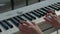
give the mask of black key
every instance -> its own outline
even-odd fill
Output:
[[[60,5],[56,4],[53,4],[51,5],[57,9],[59,9],[58,6]]]
[[[60,9],[60,5],[56,4],[54,5],[58,8],[58,12]]]
[[[22,24],[20,21],[21,19],[16,16],[17,17],[13,17],[16,22]],[[26,21],[26,20],[25,19],[25,21]]]
[[[40,9],[44,11],[47,13],[49,11],[43,8]]]
[[[36,19],[36,17],[33,17],[35,16],[28,14],[30,13],[26,13],[26,15],[30,16],[32,19]]]
[[[49,10],[53,10],[47,7],[43,7]]]
[[[49,10],[44,7],[44,9],[48,11]]]
[[[59,9],[60,9],[58,5],[54,5],[52,6],[56,7],[57,11],[59,11]]]
[[[33,11],[39,14],[40,14],[41,18],[42,16],[42,14],[38,11],[35,10]]]
[[[2,32],[1,28],[0,31],[1,32]]]
[[[13,28],[13,25],[12,25],[8,22],[5,20],[2,21],[7,24],[10,28]]]
[[[37,8],[37,12],[43,16],[44,16],[45,13],[40,12],[39,8],[38,10]]]
[[[43,7],[48,10],[54,10],[52,9],[47,7]]]
[[[43,13],[43,17],[45,13],[46,15],[46,13],[38,9],[36,9],[40,12]]]
[[[16,17],[19,19],[17,21],[21,24],[23,24],[19,21],[21,20],[26,21],[25,19],[20,17],[21,15]]]
[[[20,17],[20,16],[16,16],[21,20],[25,20],[26,22],[26,20]]]
[[[47,7],[44,7],[45,9],[54,11],[56,10],[53,10]],[[49,12],[48,11],[48,13],[49,13]]]
[[[30,21],[32,21],[32,18],[30,17],[25,14],[21,15]]]
[[[1,22],[0,23],[5,30],[8,30],[9,28],[5,23]]]
[[[59,4],[60,4],[60,2],[56,3]]]
[[[58,5],[60,6],[60,4],[55,4]]]
[[[19,17],[13,17],[13,19],[14,19],[19,23],[21,21],[17,18]]]
[[[39,19],[41,16],[41,15],[36,13],[36,12],[33,11],[29,12],[31,13],[38,17]]]
[[[17,26],[18,28],[19,23],[13,18],[11,18],[7,20],[11,21],[15,26]]]
[[[48,7],[52,8],[53,9],[58,10],[54,7],[49,5]]]

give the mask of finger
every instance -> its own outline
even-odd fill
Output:
[[[45,15],[45,19],[46,18],[52,19],[52,16],[51,18],[50,13],[47,13],[47,15]]]
[[[48,18],[44,18],[45,20],[55,27],[59,27],[60,24],[57,23],[49,20]]]
[[[21,25],[20,22],[18,27],[20,30]]]
[[[54,15],[50,13],[48,15],[52,17],[53,18],[57,15]]]
[[[53,21],[48,18],[44,18],[46,21],[55,26],[57,24],[56,21]]]
[[[20,23],[19,26],[19,30],[23,29],[23,27]]]
[[[55,18],[59,18],[59,16],[55,15]]]
[[[48,13],[53,13],[51,14],[56,15],[55,10],[48,10]]]
[[[47,13],[46,17],[47,16],[55,16],[55,15],[51,13]],[[56,14],[56,16],[57,16],[57,15]]]
[[[34,25],[36,25],[36,23],[34,22],[30,22]]]
[[[53,26],[55,26],[55,23],[54,22],[49,20],[45,18],[43,19],[45,19],[47,23],[49,23]]]
[[[57,17],[58,19],[57,15],[49,14],[50,15],[50,19],[54,21],[56,21]],[[48,16],[48,18],[49,18],[49,17]]]
[[[22,25],[19,25],[19,30],[22,31]]]
[[[46,19],[48,19],[52,21],[53,23],[56,22],[56,18],[55,17],[53,18],[50,16],[46,17]]]
[[[52,24],[55,22],[50,19],[46,17],[44,18],[45,20],[46,21]]]
[[[19,22],[24,23],[28,25],[30,24],[26,21],[21,21]]]
[[[47,15],[43,15],[46,17],[47,17],[49,13],[45,14]]]
[[[48,18],[52,20],[54,19],[54,21],[56,17],[54,17],[56,16],[50,13],[48,13],[47,18]]]
[[[51,22],[51,20],[45,17],[44,19],[46,20],[44,21]]]
[[[26,30],[30,29],[32,27],[25,24],[23,24],[23,28]]]
[[[59,18],[59,17],[55,15],[54,18],[56,20],[60,19]]]
[[[24,24],[19,24],[19,28],[23,28],[29,26],[27,25],[23,23]]]
[[[20,31],[24,32],[28,31],[26,30],[27,26],[24,24],[25,25],[20,25],[19,28]]]
[[[48,12],[51,13],[52,13],[53,10],[49,9]]]
[[[47,13],[48,14],[44,16],[46,17],[51,16],[52,13]]]

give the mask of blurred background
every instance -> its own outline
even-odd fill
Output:
[[[0,0],[0,13],[6,12],[7,11],[12,10],[23,7],[29,5],[39,2],[44,1],[42,0]]]

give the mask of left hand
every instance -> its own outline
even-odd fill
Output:
[[[26,21],[20,21],[24,24],[20,24],[19,26],[19,30],[23,33],[21,34],[42,34],[42,32],[38,26],[35,22],[31,22],[29,23]]]

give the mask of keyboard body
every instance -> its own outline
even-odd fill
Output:
[[[28,21],[33,21],[33,22],[36,22],[37,24],[40,24],[40,22],[45,21],[43,18],[45,14],[49,12],[47,11],[49,9],[55,10],[57,14],[57,15],[60,15],[60,11],[59,11],[60,10],[60,0],[46,0],[46,1],[42,1],[42,2],[36,3],[28,6],[22,7],[22,8],[19,8],[15,10],[10,11],[0,14],[0,34],[12,34],[19,31],[19,30],[17,26],[18,26],[18,23],[21,18],[23,21],[24,19]],[[46,26],[44,25],[44,28],[43,25],[41,25],[41,28],[45,34],[48,34],[56,30],[56,29],[51,26],[49,23],[48,26],[46,25]],[[49,26],[51,29],[49,29]],[[48,28],[49,30],[46,30]],[[48,7],[47,9],[46,7]],[[41,10],[41,12],[39,12]],[[26,14],[28,14],[27,16]],[[31,15],[33,15],[32,17]],[[46,33],[47,31],[48,33]],[[43,10],[46,9],[46,10]],[[40,15],[42,15],[40,16]],[[52,7],[51,7],[52,6]],[[56,9],[57,8],[57,9]],[[31,15],[30,15],[31,14]],[[33,17],[34,16],[34,17]],[[22,18],[23,18],[23,19]],[[44,30],[45,29],[45,30]],[[48,31],[49,31],[49,32]]]

